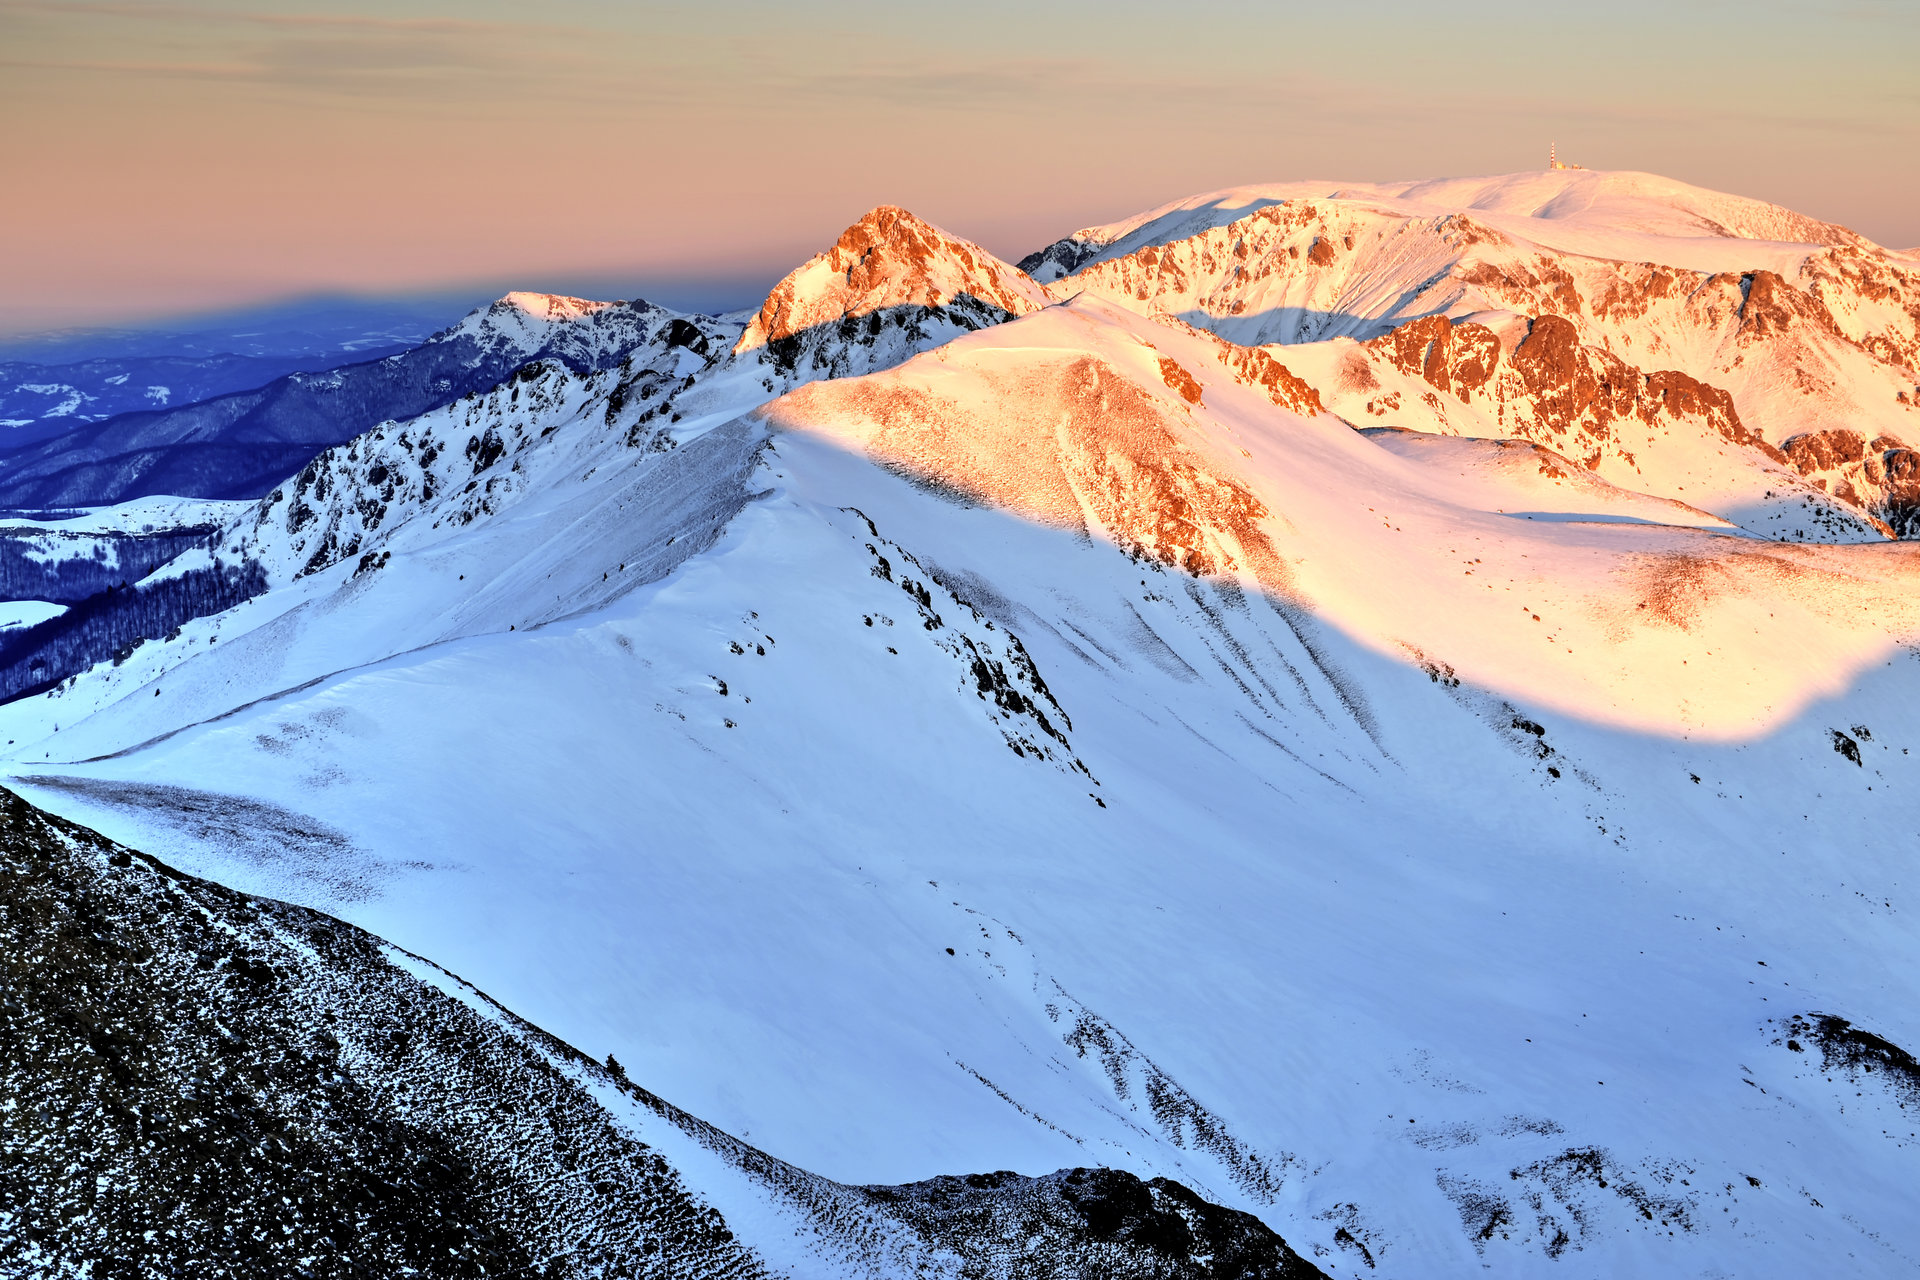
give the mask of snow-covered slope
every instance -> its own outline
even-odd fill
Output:
[[[0,714],[21,792],[201,874],[331,911],[439,964],[745,1143],[843,1184],[900,1183],[969,1170],[1113,1166],[1257,1215],[1331,1276],[1909,1274],[1920,1251],[1910,1200],[1920,959],[1901,832],[1915,829],[1920,552],[1834,504],[1835,544],[1779,522],[1755,476],[1814,501],[1735,390],[1644,355],[1654,332],[1580,308],[1415,307],[1389,279],[1350,338],[1311,346],[1246,345],[1170,273],[1115,257],[1050,286],[1050,306],[1016,270],[886,209],[783,285],[747,335],[697,318],[597,374],[554,365],[328,452],[228,529],[221,552],[263,567],[273,589]],[[1373,213],[1273,205],[1257,228],[1276,290],[1325,243],[1362,293],[1395,262]],[[1439,250],[1506,243],[1459,214],[1401,216],[1409,273]],[[1176,261],[1226,274],[1226,240],[1170,242]]]
[[[1254,1217],[1209,1204],[1172,1182],[1079,1168],[1032,1180],[1004,1172],[897,1187],[843,1186],[777,1161],[637,1086],[611,1056],[603,1064],[516,1017],[449,973],[324,915],[211,885],[47,816],[0,790],[0,891],[9,998],[0,1010],[0,1081],[9,1110],[0,1269],[15,1275],[83,1275],[132,1256],[143,1273],[225,1278],[296,1274],[591,1277],[974,1276],[984,1268],[1030,1280],[1100,1275],[1182,1280],[1225,1274],[1308,1280],[1321,1275]]]

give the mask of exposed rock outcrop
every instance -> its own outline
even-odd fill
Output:
[[[1920,453],[1889,435],[1866,440],[1858,432],[1839,429],[1797,435],[1784,442],[1784,456],[1818,487],[1884,521],[1897,536],[1907,538],[1920,534]]]
[[[963,397],[936,378],[902,371],[883,380],[813,384],[777,401],[763,412],[775,427],[797,426],[843,434],[890,467],[951,492],[1081,533],[1104,535],[1133,553],[1197,575],[1248,571],[1279,591],[1289,576],[1261,523],[1269,511],[1251,489],[1185,445],[1175,430],[1175,405],[1189,403],[1202,391],[1189,370],[1163,371],[1156,356],[1151,376],[1165,384],[1164,400],[1091,353],[1038,352],[1010,367],[991,365],[970,369]]]
[[[1892,534],[1881,510],[1854,491],[1802,479],[1805,467],[1746,426],[1731,394],[1677,370],[1642,371],[1603,348],[1582,342],[1580,328],[1567,317],[1548,314],[1520,324],[1512,342],[1485,324],[1429,315],[1348,350],[1328,389],[1336,409],[1362,424],[1377,422],[1424,431],[1527,440],[1561,452],[1620,487],[1686,503],[1768,536],[1796,540],[1872,540]]]

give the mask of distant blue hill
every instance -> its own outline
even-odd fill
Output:
[[[399,298],[319,295],[254,306],[170,317],[142,324],[53,331],[0,338],[0,362],[69,365],[87,361],[162,358],[201,359],[230,356],[298,362],[295,367],[324,368],[415,345],[498,294],[462,292]]]
[[[273,360],[287,361],[285,352],[225,357],[254,363],[222,366],[221,376],[242,377],[248,368],[271,374],[263,383],[196,399],[169,394],[167,402],[86,423],[71,415],[21,425],[19,436],[0,436],[0,510],[40,511],[104,505],[156,494],[212,498],[260,497],[318,453],[388,419],[411,417],[472,392],[491,388],[528,361],[553,357],[579,370],[610,367],[677,314],[645,302],[595,303],[543,294],[510,294],[408,349],[319,371],[274,372]],[[184,353],[149,360],[190,360]]]
[[[185,316],[144,326],[62,331],[0,340],[0,451],[14,450],[124,413],[175,409],[235,392],[254,390],[294,372],[321,372],[349,363],[366,362],[416,346],[484,300],[461,296],[399,299],[313,297],[231,311]]]

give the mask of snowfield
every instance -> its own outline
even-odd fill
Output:
[[[1839,227],[1644,175],[1581,172],[1364,188],[1321,183],[1211,194],[1061,242],[1027,274],[898,210],[878,210],[782,285],[750,322],[681,316],[601,372],[536,361],[497,387],[338,445],[225,525],[217,554],[261,566],[272,589],[0,711],[13,787],[37,804],[219,883],[328,911],[438,965],[722,1132],[840,1184],[1108,1165],[1256,1214],[1329,1276],[1907,1276],[1919,1267],[1920,953],[1912,840],[1920,837],[1920,549],[1898,539],[1920,320],[1920,270]],[[749,1246],[793,1274],[867,1274],[803,1242],[759,1190],[673,1147],[676,1168]],[[1857,432],[1853,470],[1801,470],[1789,440],[1806,430]]]

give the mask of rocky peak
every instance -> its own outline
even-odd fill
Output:
[[[950,235],[901,208],[880,205],[845,230],[832,247],[792,272],[775,287],[735,348],[744,353],[800,337],[811,331],[898,308],[952,309],[982,322],[1030,313],[1048,304],[1046,293],[1023,272],[976,245]]]
[[[1016,265],[1039,283],[1049,284],[1064,278],[1097,255],[1105,245],[1081,237],[1080,235],[1063,238],[1043,249],[1027,255]]]
[[[1838,328],[1818,298],[1791,285],[1774,271],[1758,270],[1744,275],[1741,281],[1743,298],[1738,335],[1742,341],[1756,341],[1787,333],[1797,319],[1812,323],[1836,336],[1840,336]]]
[[[472,311],[457,324],[433,336],[428,343],[455,353],[471,364],[494,359],[511,363],[552,356],[580,369],[611,367],[621,361],[629,351],[646,342],[657,327],[674,314],[643,300],[597,301],[562,295],[523,291],[510,293],[488,305]]]

